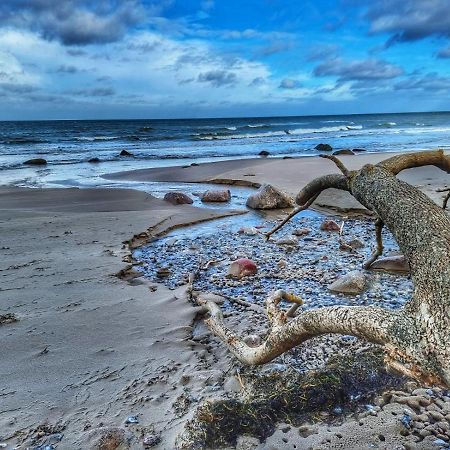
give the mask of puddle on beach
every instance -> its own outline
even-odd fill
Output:
[[[326,287],[341,276],[352,270],[360,270],[363,262],[370,254],[375,243],[373,220],[366,219],[350,219],[345,221],[343,240],[359,239],[364,246],[359,251],[351,252],[340,249],[339,234],[319,230],[323,215],[313,211],[304,211],[287,224],[268,241],[262,234],[248,235],[239,232],[240,228],[256,227],[261,233],[269,230],[284,216],[281,212],[277,216],[250,211],[246,214],[229,217],[174,230],[164,237],[134,251],[134,258],[143,264],[135,268],[142,271],[151,281],[166,284],[170,289],[186,283],[188,274],[211,262],[206,270],[200,270],[195,283],[196,290],[218,294],[230,299],[239,299],[262,305],[269,291],[282,288],[300,295],[305,301],[304,309],[334,305],[367,305],[372,304],[389,308],[399,308],[412,294],[412,284],[408,276],[369,272],[369,288],[360,295],[350,296],[330,292]],[[258,267],[258,275],[238,280],[226,278],[229,265],[234,260],[245,256],[255,261]],[[309,228],[310,234],[298,238],[298,245],[292,247],[275,243],[279,238],[289,235],[297,228]],[[390,232],[383,230],[385,254],[398,252],[398,247]],[[234,309],[234,302],[225,302],[225,308]],[[158,276],[162,268],[166,276]],[[343,218],[333,217],[340,224]]]

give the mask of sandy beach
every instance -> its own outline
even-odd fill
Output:
[[[1,262],[0,315],[13,314],[12,323],[0,323],[0,371],[2,382],[0,389],[0,440],[7,448],[110,449],[140,449],[144,446],[168,450],[174,449],[201,400],[240,392],[229,382],[232,359],[217,341],[209,337],[193,339],[193,324],[199,309],[189,302],[185,285],[173,290],[139,276],[117,277],[132,265],[129,243],[146,243],[174,228],[234,214],[238,211],[172,205],[143,192],[121,189],[33,189],[2,187],[0,191]],[[239,438],[238,449],[353,449],[366,448],[375,440],[379,449],[421,449],[440,448],[432,443],[436,435],[428,435],[419,441],[414,433],[402,433],[402,424],[392,420],[393,415],[403,416],[407,402],[398,399],[409,398],[418,386],[410,383],[390,402],[380,403],[375,413],[330,424],[325,420],[315,422],[311,434],[299,432],[299,427],[281,423],[268,441],[261,443],[250,436]],[[139,170],[105,175],[108,179],[148,182],[209,183],[253,186],[270,183],[294,195],[308,182],[319,175],[336,172],[333,162],[316,157],[287,159],[264,158],[213,163],[184,167]],[[417,186],[439,204],[444,194],[435,192],[448,184],[448,175],[433,166],[404,171],[399,177]],[[327,212],[364,212],[362,206],[346,194],[331,189],[318,198],[316,207]],[[387,154],[364,154],[356,156],[342,156],[341,160],[351,169],[387,158]],[[443,391],[414,393],[447,403]],[[212,379],[219,387],[210,390]],[[187,384],[190,397],[186,402]]]

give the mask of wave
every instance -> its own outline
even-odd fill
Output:
[[[382,123],[378,123],[377,126],[380,128],[391,128],[396,126],[398,124],[395,122],[386,122]]]
[[[31,144],[47,143],[48,141],[37,138],[27,137],[7,137],[0,139],[0,143],[3,144],[10,145]]]

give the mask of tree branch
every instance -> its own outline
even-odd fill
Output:
[[[382,234],[382,230],[384,225],[383,221],[379,218],[378,217],[375,221],[376,247],[376,248],[368,260],[363,263],[363,268],[365,269],[369,269],[372,264],[382,255],[383,249]]]

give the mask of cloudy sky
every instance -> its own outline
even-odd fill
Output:
[[[450,110],[450,0],[121,0],[0,0],[0,119],[132,118],[219,117]]]

